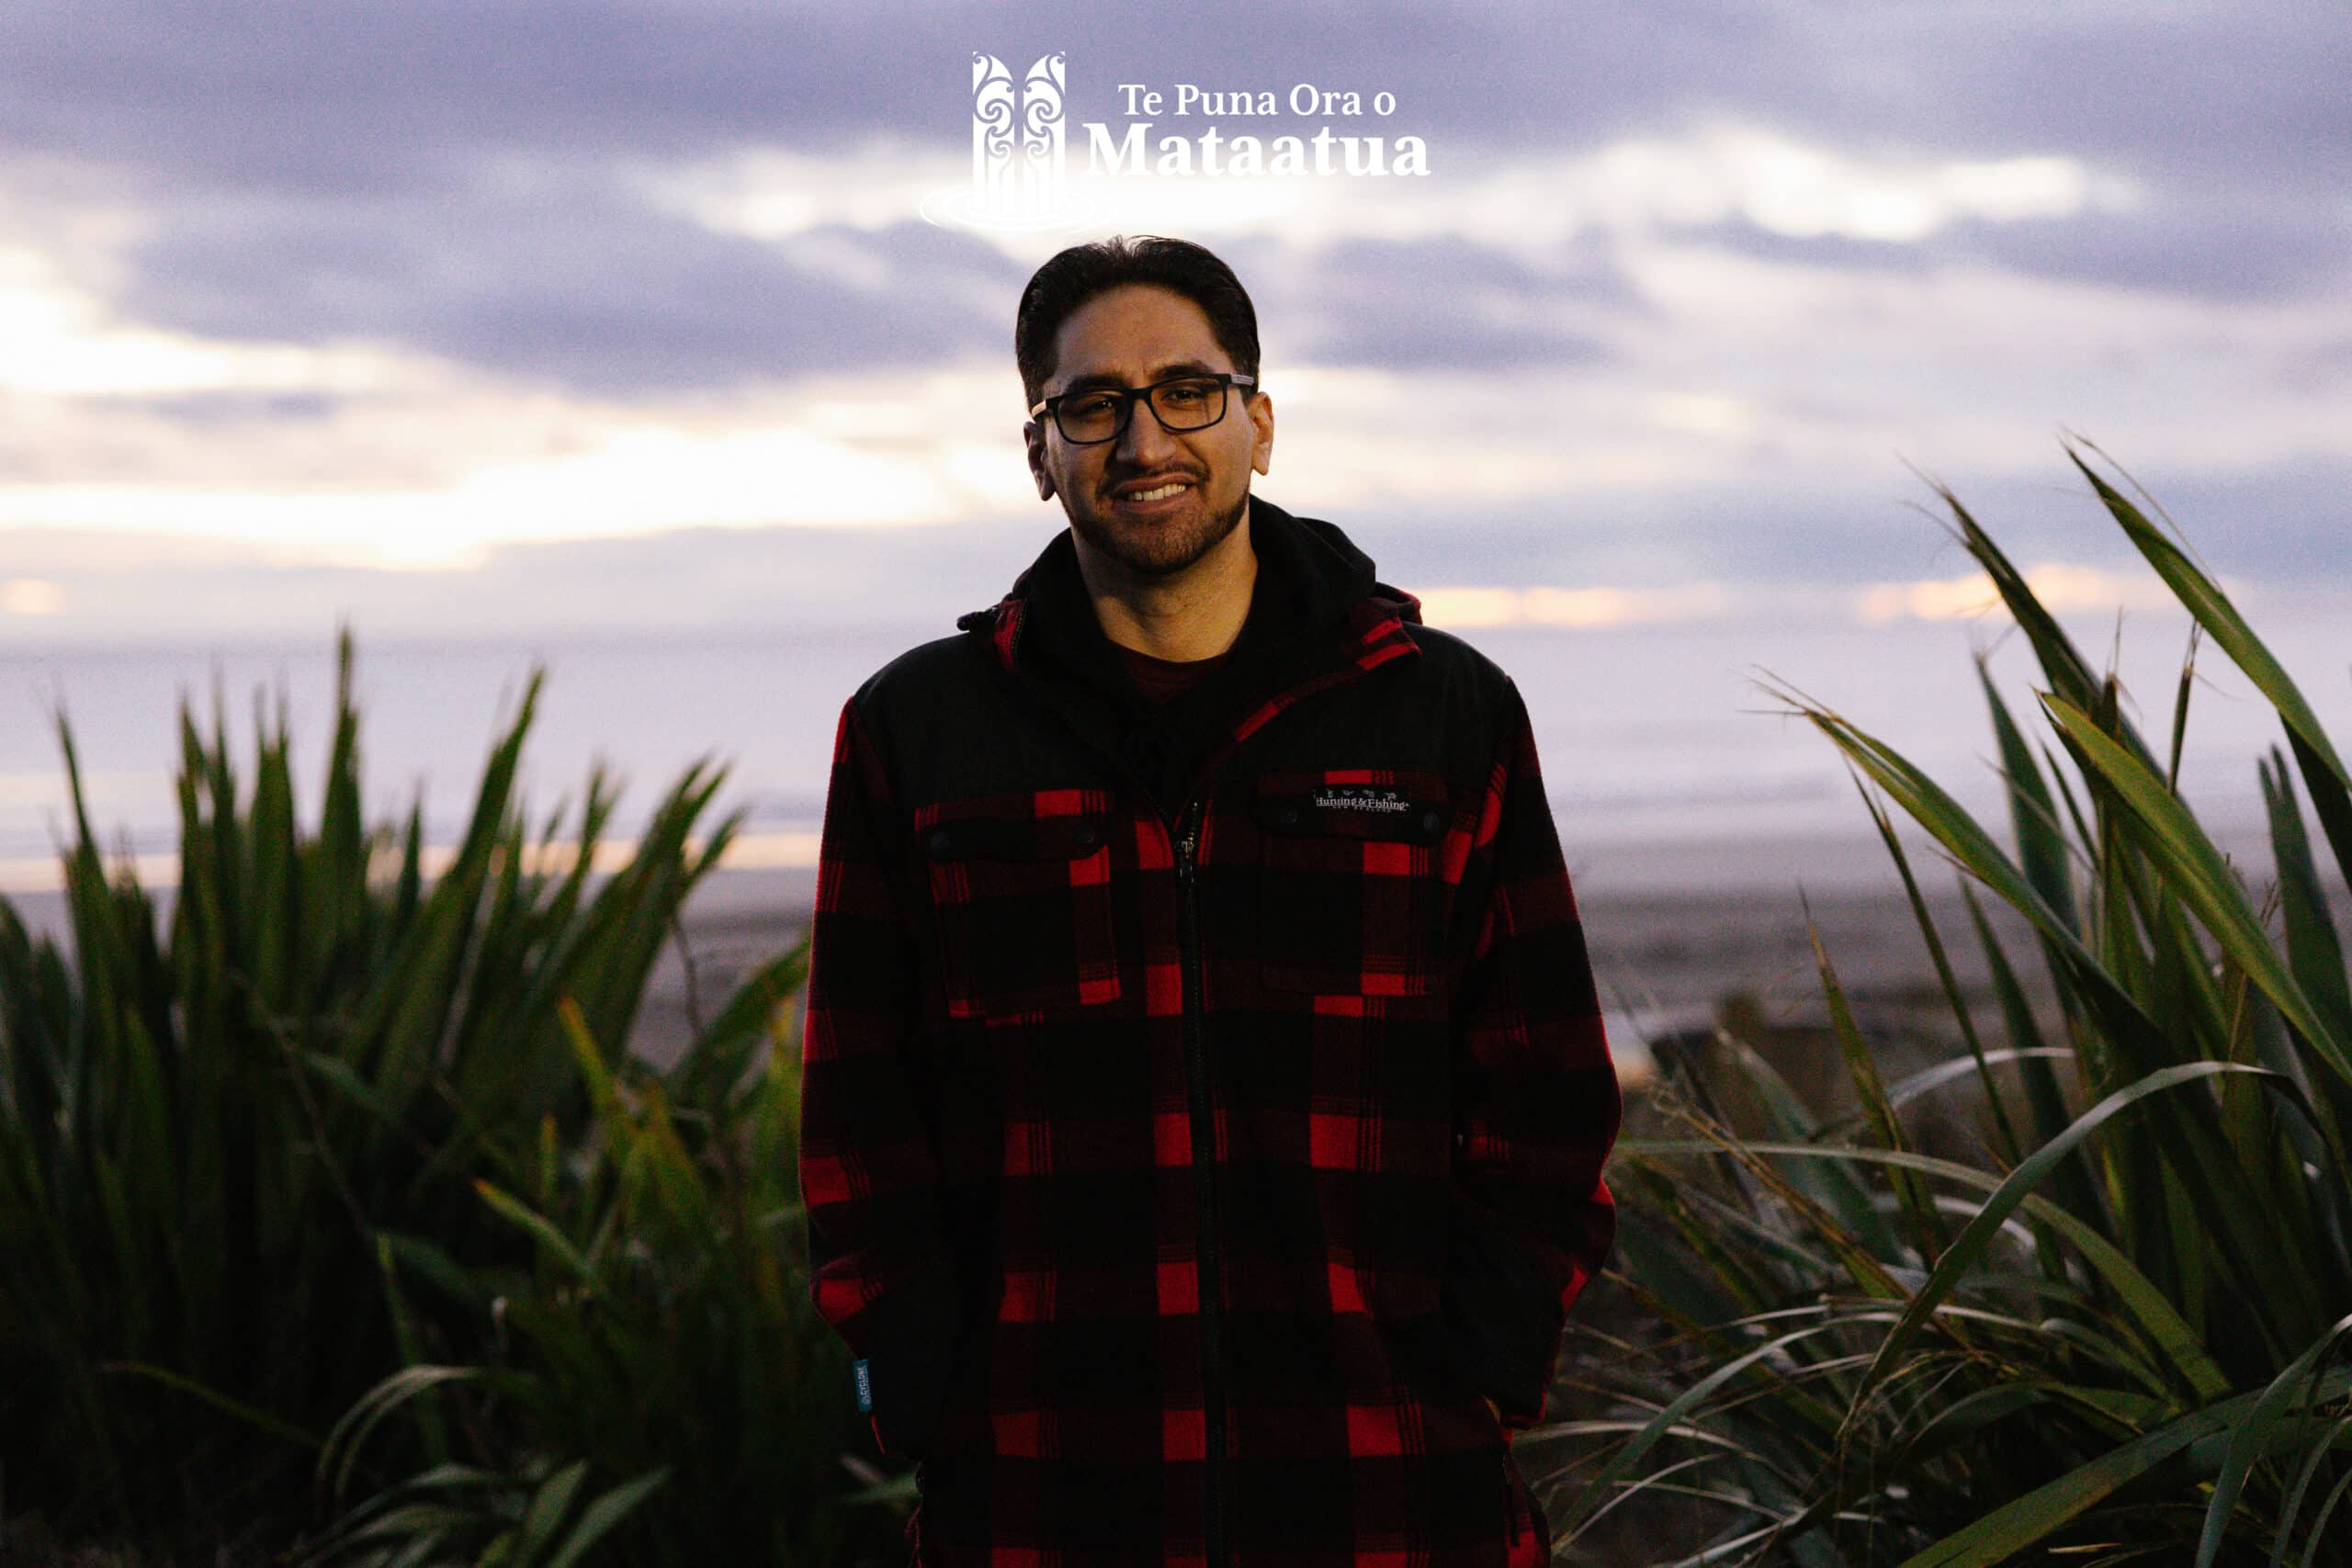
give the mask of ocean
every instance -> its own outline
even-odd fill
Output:
[[[1970,649],[1996,641],[2005,619],[1809,625],[1739,620],[1571,629],[1511,626],[1461,630],[1516,679],[1534,721],[1544,779],[1572,871],[1625,886],[1690,886],[1799,874],[1818,882],[1883,874],[1883,857],[1854,785],[1830,741],[1754,683],[1769,671],[1903,751],[1974,811],[2000,812],[1991,730]],[[366,807],[372,821],[402,817],[421,790],[429,838],[446,845],[462,830],[482,765],[536,664],[548,672],[521,771],[527,820],[538,825],[565,799],[574,810],[598,758],[627,785],[608,837],[627,838],[684,767],[707,755],[729,767],[717,809],[743,809],[741,848],[729,865],[804,868],[812,863],[835,718],[849,691],[899,650],[953,627],[889,626],[842,633],[424,645],[356,638]],[[70,721],[91,817],[104,844],[143,855],[152,876],[175,849],[178,709],[188,699],[209,734],[216,677],[235,757],[250,759],[257,692],[289,716],[301,818],[315,821],[334,688],[333,635],[306,647],[0,649],[0,893],[55,886],[55,849],[70,818],[53,706]],[[2183,793],[2227,837],[2259,840],[2256,758],[2279,739],[2276,716],[2210,643],[2201,654],[2182,774]],[[2320,609],[2256,622],[2342,745],[2352,745],[2352,685],[2345,679],[2345,617]],[[2142,609],[2126,620],[2120,666],[2152,745],[2165,746],[2187,619]],[[1990,666],[2022,724],[2055,747],[2032,701],[2030,653],[2016,635],[1998,641]],[[2115,632],[2111,616],[2069,625],[2094,662],[2105,662]]]

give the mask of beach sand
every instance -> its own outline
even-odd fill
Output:
[[[1810,918],[1883,1075],[1892,1082],[1965,1049],[1909,901],[1884,846],[1864,824],[1867,836],[1753,839],[1694,837],[1571,848],[1568,858],[1619,1075],[1629,1092],[1647,1087],[1655,1066],[1651,1047],[1702,1047],[1723,1025],[1757,1050],[1818,1113],[1840,1115],[1853,1103],[1844,1064],[1827,1031],[1828,1011],[1806,921]],[[798,939],[813,897],[813,874],[805,869],[720,872],[697,890],[683,921],[686,942],[667,947],[648,987],[635,1048],[650,1061],[670,1060],[693,1036],[692,1018],[711,1016],[747,974]],[[1951,866],[1905,828],[1905,851],[1965,1002],[1988,1050],[2007,1044],[1985,959]],[[2053,995],[2031,929],[2022,916],[1979,890],[1977,897],[2052,1043],[2064,1043]],[[2244,830],[2217,835],[2260,901],[2272,874],[2267,845]],[[2352,897],[2329,878],[2340,930],[2352,933]]]
[[[1867,1034],[1891,1050],[1890,1075],[1960,1048],[1918,926],[1885,849],[1865,827],[1866,836],[1627,840],[1569,847],[1569,866],[1622,1077],[1636,1087],[1650,1070],[1645,1041],[1705,1035],[1729,1013],[1745,1037],[1781,1038],[1791,1055],[1774,1065],[1834,1099],[1843,1069],[1819,1035],[1827,1015],[1807,928],[1808,914]],[[813,868],[718,869],[696,888],[681,919],[684,941],[667,943],[650,979],[632,1047],[645,1060],[665,1065],[693,1039],[695,1019],[713,1017],[743,978],[799,939],[814,900]],[[1984,960],[1950,866],[1905,830],[1906,850],[1959,983],[1991,1045],[2001,1043]],[[2030,992],[2046,1011],[2051,1000],[2040,956],[2024,919],[1980,892],[1979,899]],[[51,892],[14,894],[12,903],[36,933],[65,934],[62,897]],[[2271,874],[2266,847],[2245,833],[2222,838],[2259,899]],[[2352,901],[2331,877],[2341,928],[2352,931]],[[169,888],[155,893],[159,909],[169,912]]]

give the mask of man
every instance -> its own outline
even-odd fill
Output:
[[[1268,472],[1275,429],[1250,299],[1227,265],[1198,245],[1149,237],[1072,247],[1041,266],[1022,296],[1015,333],[1032,476],[1069,521],[1001,600],[867,679],[841,713],[821,852],[805,1053],[801,1168],[820,1310],[852,1346],[879,1446],[919,1461],[915,1562],[1079,1568],[1507,1564],[1544,1561],[1549,1540],[1507,1440],[1543,1418],[1566,1312],[1609,1251],[1614,1211],[1600,1174],[1620,1110],[1580,929],[1518,689],[1488,659],[1437,630],[1337,527],[1250,496],[1250,475]]]

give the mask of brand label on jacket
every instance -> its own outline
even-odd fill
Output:
[[[1401,814],[1410,809],[1412,803],[1408,793],[1399,788],[1364,785],[1351,786],[1327,786],[1318,787],[1313,796],[1314,807],[1323,809],[1338,809]]]

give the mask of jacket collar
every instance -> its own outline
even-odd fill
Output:
[[[1410,593],[1377,581],[1374,562],[1338,526],[1319,518],[1297,516],[1259,496],[1251,496],[1248,525],[1259,568],[1250,611],[1226,669],[1269,676],[1276,685],[1374,655],[1419,652],[1405,626],[1420,624],[1419,601]],[[1059,531],[996,604],[958,616],[958,628],[987,638],[999,663],[1016,676],[1043,678],[1048,667],[1106,691],[1126,692],[1124,674],[1086,595],[1071,532]]]
[[[1301,517],[1253,496],[1247,524],[1259,562],[1250,611],[1230,658],[1191,690],[1157,708],[1134,690],[1116,650],[1102,632],[1078,568],[1073,536],[1065,527],[996,604],[960,616],[956,624],[1031,695],[1145,788],[1166,812],[1192,797],[1234,748],[1294,701],[1421,649],[1407,627],[1421,620],[1416,597],[1377,581],[1372,560],[1328,521]]]

